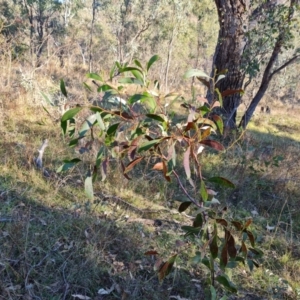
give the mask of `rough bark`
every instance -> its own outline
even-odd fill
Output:
[[[233,1],[225,0],[215,0],[216,8],[217,6],[220,27],[218,40],[213,61],[213,68],[216,69],[217,73],[227,70],[226,77],[219,82],[217,86],[221,92],[229,89],[231,90],[242,89],[245,76],[241,70],[242,58],[243,51],[246,43],[245,36],[245,30],[246,22],[248,22],[248,0],[237,0]],[[240,103],[241,97],[238,93],[233,95],[223,98],[226,125],[230,127],[235,127],[236,110]]]
[[[300,58],[300,55],[296,55],[287,61],[282,65],[278,68],[274,70],[274,66],[282,49],[282,47],[286,38],[287,33],[287,29],[282,29],[277,38],[276,42],[269,60],[267,65],[264,71],[262,79],[261,84],[257,92],[243,116],[239,125],[239,127],[245,129],[250,121],[257,106],[267,90],[271,80],[275,74],[279,73],[279,71],[283,69]],[[296,4],[297,0],[291,0],[287,19],[287,23],[290,23],[294,13],[294,7]]]
[[[244,57],[243,54],[252,41],[247,41],[245,33],[255,25],[258,18],[262,14],[267,10],[281,3],[280,1],[272,0],[260,4],[252,13],[249,7],[250,0],[214,0],[218,11],[220,28],[218,41],[215,52],[213,63],[213,73],[217,69],[217,73],[226,70],[226,77],[220,81],[217,85],[221,93],[226,90],[239,90],[248,85],[244,83],[245,79],[245,73],[241,68],[248,61],[243,61]],[[284,44],[289,27],[282,26],[266,68],[264,71],[260,87],[251,102],[239,126],[245,128],[251,118],[256,107],[266,92],[272,77],[284,67],[290,64],[300,57],[296,55],[286,62],[280,67],[274,71],[274,66]],[[225,124],[227,127],[236,128],[236,112],[241,100],[241,95],[235,94],[226,97],[222,100],[224,104]],[[289,25],[294,13],[295,6],[299,0],[290,0],[289,5],[290,10],[285,24]],[[213,92],[209,90],[208,95],[209,102],[213,99]]]

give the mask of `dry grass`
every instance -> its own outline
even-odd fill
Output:
[[[0,299],[76,299],[72,294],[93,299],[169,299],[170,295],[190,299],[204,299],[207,271],[189,261],[197,249],[192,246],[179,258],[176,269],[161,286],[153,270],[154,261],[143,253],[150,249],[156,249],[166,258],[179,249],[175,246],[178,239],[184,240],[178,224],[167,221],[176,219],[182,224],[189,224],[189,220],[169,213],[179,205],[175,200],[182,196],[174,183],[167,185],[158,174],[148,170],[146,165],[136,171],[133,181],[126,181],[116,168],[109,176],[107,182],[96,182],[95,189],[96,198],[94,202],[88,201],[83,192],[84,169],[78,166],[63,176],[46,179],[31,163],[43,139],[49,138],[49,145],[45,153],[45,167],[52,171],[56,170],[64,158],[74,157],[74,149],[67,149],[61,137],[59,120],[60,114],[59,108],[48,106],[39,92],[45,90],[51,95],[57,93],[58,80],[43,79],[40,83],[41,87],[21,92],[12,97],[10,92],[1,98],[0,123],[1,127],[0,152],[0,243],[1,247],[0,262]],[[300,267],[299,240],[300,236],[299,199],[299,124],[296,108],[290,109],[278,106],[273,107],[271,115],[258,114],[251,123],[246,134],[224,154],[206,153],[203,169],[206,176],[223,175],[237,184],[236,191],[221,191],[218,196],[223,205],[229,205],[229,213],[237,218],[251,215],[251,211],[256,210],[253,229],[258,237],[259,245],[266,252],[264,266],[251,274],[243,267],[227,272],[242,289],[237,299],[255,299],[245,294],[257,296],[261,299],[296,299],[296,293],[299,289]],[[103,199],[102,193],[118,196],[138,209],[166,210],[165,214],[159,216],[163,226],[155,227],[153,221],[141,217],[138,212]],[[77,101],[86,101],[87,96],[79,90],[78,82],[84,81],[78,74],[75,80],[69,81],[70,91]],[[109,295],[101,296],[97,291],[102,288],[108,290],[113,287]],[[267,232],[266,225],[276,226],[275,231]],[[57,71],[56,77],[63,77],[53,65],[53,72]],[[42,104],[46,107],[51,116],[43,109]],[[276,161],[283,156],[283,161]]]

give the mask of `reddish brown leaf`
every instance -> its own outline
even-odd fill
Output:
[[[222,97],[224,97],[238,93],[244,93],[244,90],[240,89],[236,89],[238,90],[226,90],[221,93]]]
[[[150,250],[146,252],[145,251],[144,255],[157,255],[160,254],[156,251],[154,250]]]
[[[227,242],[228,248],[229,257],[230,256],[231,258],[235,258],[237,254],[237,250],[235,246],[235,242],[234,238],[229,231]]]
[[[167,167],[165,161],[163,161],[163,173],[165,178],[169,183],[171,180],[170,176],[167,175],[168,169],[167,171]]]
[[[237,230],[242,230],[243,228],[241,223],[237,221],[231,221],[231,222],[235,227]]]
[[[126,120],[132,120],[133,118],[131,115],[126,112],[115,111],[112,113],[121,117]]]
[[[242,246],[241,244],[240,253],[241,251],[246,259],[247,257],[247,253],[248,251],[246,246],[243,240],[242,242]]]
[[[158,258],[155,263],[154,266],[154,271],[159,271],[165,263],[161,258]]]
[[[173,266],[175,262],[177,255],[178,254],[176,254],[171,257],[170,257],[168,261],[164,263],[162,267],[160,269],[158,274],[159,280],[160,281],[161,281],[170,273]]]
[[[163,162],[159,162],[157,163],[153,166],[152,170],[163,170],[164,166]]]
[[[200,140],[200,144],[202,144],[210,147],[216,150],[223,151],[224,149],[223,145],[218,142],[211,140],[202,140],[201,142]]]
[[[250,242],[253,248],[255,245],[255,240],[254,236],[251,231],[246,230],[246,232],[250,241]]]
[[[127,165],[124,171],[124,175],[125,174],[131,170],[132,170],[133,167],[139,163],[144,159],[144,156],[140,156],[142,157],[139,157],[134,160]]]
[[[216,219],[216,221],[217,223],[222,225],[226,227],[228,226],[228,222],[224,219]]]
[[[204,140],[209,136],[210,136],[211,132],[211,128],[209,126],[208,128],[204,130],[201,134],[201,139]]]
[[[249,219],[249,221],[248,219],[244,225],[244,227],[245,229],[249,227],[249,226],[252,222],[252,219]]]
[[[107,175],[108,162],[109,162],[108,158],[104,159],[101,165],[101,170],[102,180],[104,181]]]
[[[192,202],[182,202],[184,203],[180,203],[182,204],[180,205],[178,210],[180,213],[184,211],[190,206]]]
[[[191,177],[190,162],[189,163],[190,155],[190,145],[185,152],[184,154],[183,163],[186,174],[188,179]]]
[[[186,132],[190,130],[191,129],[195,129],[193,130],[197,129],[196,124],[193,122],[188,122],[187,126],[186,126],[184,131]]]
[[[202,83],[208,88],[210,88],[210,84],[208,80],[207,82],[207,80],[200,77],[197,77],[198,80]]]
[[[121,166],[123,173],[124,177],[129,180],[131,180],[131,178],[127,175],[129,174],[124,173],[125,169],[125,167],[123,162],[121,159]]]
[[[228,245],[225,240],[225,243],[222,249],[220,259],[220,265],[223,270],[224,270],[228,262]]]

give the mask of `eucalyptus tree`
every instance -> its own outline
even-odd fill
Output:
[[[15,4],[20,7],[22,17],[27,19],[29,30],[29,46],[31,54],[33,61],[32,60],[33,65],[39,66],[41,63],[41,56],[49,38],[53,32],[57,30],[59,26],[58,18],[58,14],[62,7],[62,2],[58,0],[16,0]]]
[[[213,61],[213,72],[220,74],[226,74],[226,77],[217,84],[218,87],[223,96],[227,95],[224,100],[224,110],[226,118],[226,125],[232,128],[236,127],[236,113],[241,101],[242,92],[257,75],[261,73],[261,78],[258,89],[241,120],[239,127],[245,128],[252,116],[256,107],[266,92],[270,83],[274,76],[289,65],[299,60],[300,54],[299,49],[294,49],[292,55],[283,59],[282,53],[293,48],[294,33],[299,25],[299,21],[295,18],[299,13],[299,0],[291,0],[287,1],[275,0],[264,1],[246,0],[215,0],[215,4],[217,9],[220,28],[218,40]],[[212,98],[212,92],[209,92],[207,97]],[[227,90],[231,90],[231,92],[224,92]]]

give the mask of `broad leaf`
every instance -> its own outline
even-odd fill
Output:
[[[215,183],[221,186],[233,188],[235,187],[235,185],[227,179],[222,177],[212,177],[207,180],[207,181]]]
[[[159,115],[155,114],[146,114],[146,116],[154,120],[158,121],[162,123],[165,122],[165,119]]]
[[[200,70],[194,69],[192,69],[188,71],[184,74],[184,78],[188,78],[196,76],[197,77],[203,77],[210,78],[210,76],[209,76],[204,72]]]
[[[225,270],[226,267],[228,262],[228,245],[226,241],[225,242],[221,251],[220,260],[220,266],[222,270]]]
[[[244,90],[240,89],[236,89],[238,90],[226,90],[221,93],[222,97],[224,97],[232,95],[238,93],[243,94],[244,92]]]
[[[114,135],[116,132],[120,123],[116,123],[112,125],[108,128],[107,132],[107,135]]]
[[[206,188],[205,184],[203,180],[201,180],[200,193],[201,196],[203,201],[207,201],[208,197],[207,189]]]
[[[191,175],[190,164],[190,147],[188,147],[184,154],[183,161],[183,163],[186,175],[187,175],[187,179],[190,179]]]
[[[134,62],[140,69],[144,69],[143,68],[140,62],[136,59],[135,58]]]
[[[147,72],[148,72],[153,63],[157,61],[160,57],[157,55],[155,55],[151,57],[147,64]]]
[[[144,159],[144,156],[142,156],[137,158],[131,162],[125,167],[124,174],[125,174],[131,170],[132,170],[133,167],[139,163]]]
[[[211,285],[210,288],[211,295],[210,299],[213,300],[217,300],[217,296],[216,291],[214,287],[214,286]]]
[[[102,81],[103,83],[103,80],[101,76],[95,73],[89,73],[86,75],[88,79],[89,78],[99,81]]]
[[[138,151],[139,153],[143,151],[146,151],[153,147],[153,146],[158,144],[159,142],[160,144],[161,139],[154,139],[156,140],[152,140],[142,144],[139,148]]]
[[[250,241],[250,242],[253,248],[255,245],[255,240],[254,236],[251,231],[246,230],[246,232]]]
[[[212,117],[217,126],[218,129],[221,134],[223,134],[223,132],[224,126],[223,121],[221,117],[217,115],[213,115],[213,117]]]
[[[60,89],[62,93],[66,98],[67,96],[67,92],[65,86],[64,80],[62,78],[60,81]]]
[[[159,281],[161,282],[171,271],[176,259],[177,255],[176,253],[175,255],[174,255],[168,259],[168,261],[164,263],[164,264],[160,269],[158,273]]]
[[[76,107],[72,109],[71,109],[64,113],[64,114],[61,119],[61,122],[64,122],[73,118],[76,114],[82,110],[82,107]]]
[[[218,254],[218,246],[217,241],[218,237],[216,233],[214,234],[209,246],[210,250],[210,252],[212,256],[214,259],[217,258]]]
[[[196,217],[193,222],[193,227],[202,227],[203,225],[203,218],[202,213],[198,213]]]
[[[224,149],[223,145],[216,141],[210,140],[204,140],[200,141],[200,144],[202,144],[210,147],[214,149],[219,151],[223,151]]]
[[[94,198],[93,186],[91,173],[89,172],[85,180],[84,187],[85,185],[85,193],[88,199],[92,201]]]
[[[56,172],[57,172],[57,173],[66,171],[75,166],[77,163],[81,161],[80,159],[76,158],[75,158],[71,160],[64,160],[64,164],[58,168]]]
[[[178,210],[180,213],[184,211],[190,206],[192,202],[184,202],[179,206]]]
[[[237,293],[237,289],[235,285],[230,281],[228,277],[224,274],[225,275],[221,275],[217,276],[216,280],[229,291],[235,293]]]

